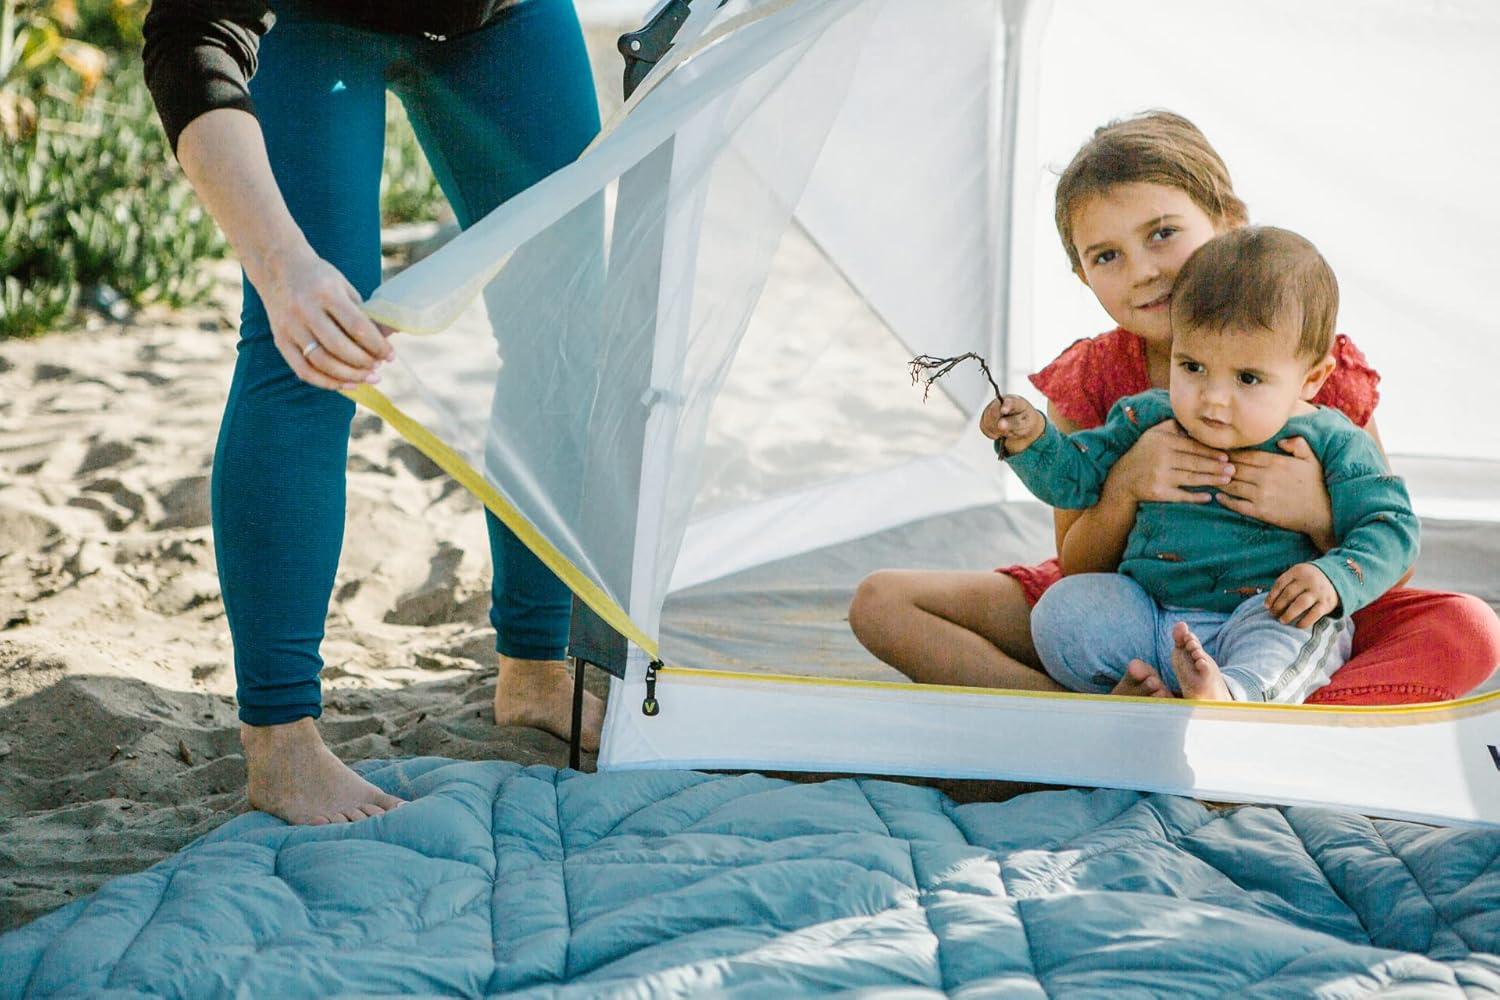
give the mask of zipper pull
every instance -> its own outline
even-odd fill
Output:
[[[648,717],[653,717],[659,714],[660,706],[655,695],[655,690],[658,668],[664,665],[661,660],[653,660],[647,667],[645,678],[646,688],[646,695],[642,704],[642,713]]]

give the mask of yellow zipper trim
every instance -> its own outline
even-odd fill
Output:
[[[658,677],[670,673],[677,680],[719,680],[739,682],[768,682],[786,685],[815,686],[896,691],[910,693],[915,689],[940,691],[946,693],[1043,699],[1085,700],[1117,704],[1123,699],[1131,702],[1160,704],[1164,699],[1087,693],[1018,690],[952,685],[915,685],[910,682],[816,677],[801,675],[742,672],[674,666],[658,667]],[[1168,704],[1238,711],[1341,714],[1369,717],[1391,715],[1421,715],[1473,710],[1500,700],[1500,690],[1449,701],[1387,706],[1363,706],[1206,701],[1174,698]]]
[[[380,391],[367,384],[342,392],[347,397],[375,412],[444,471],[474,495],[589,607],[613,628],[655,659],[658,655],[658,646],[601,587],[583,573],[554,546],[480,473],[455,451],[425,427],[405,413]]]

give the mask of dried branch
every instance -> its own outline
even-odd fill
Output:
[[[966,360],[975,360],[994,391],[997,400],[1002,399],[1003,395],[992,375],[984,358],[976,353],[970,352],[958,356],[941,358],[928,355],[921,355],[908,362],[913,385],[924,383],[923,401],[925,402],[934,382],[945,375]]]

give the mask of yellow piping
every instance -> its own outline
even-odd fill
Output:
[[[1123,699],[1117,695],[1002,689],[952,685],[914,685],[909,682],[815,677],[796,675],[675,667],[662,667],[657,673],[683,680],[728,680],[738,682],[770,682],[787,685],[844,687],[912,692],[915,687],[949,693],[1045,699],[1087,700],[1116,703]],[[1220,709],[1231,711],[1250,710],[1263,712],[1328,713],[1372,716],[1447,713],[1478,708],[1500,699],[1500,690],[1450,701],[1388,706],[1364,706],[1203,701],[1173,698],[1168,704]],[[1128,701],[1161,704],[1162,699],[1129,697]]]
[[[657,657],[657,643],[643,632],[604,590],[585,575],[538,531],[506,498],[461,456],[419,423],[406,414],[381,392],[368,385],[361,385],[343,394],[378,414],[424,454],[486,505],[551,570],[586,604],[615,630],[633,642],[653,658]]]

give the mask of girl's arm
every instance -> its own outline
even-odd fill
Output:
[[[1140,501],[1212,503],[1212,494],[1190,492],[1186,486],[1225,486],[1232,476],[1227,454],[1201,444],[1182,433],[1175,421],[1167,420],[1149,429],[1112,467],[1101,492],[1099,503],[1085,511],[1054,510],[1054,518],[1060,565],[1064,575],[1091,572],[1114,572],[1123,556]],[[1065,434],[1078,428],[1049,405],[1049,417]]]
[[[1119,490],[1111,490],[1108,479],[1097,506],[1086,510],[1053,509],[1057,550],[1064,573],[1107,572],[1115,570],[1123,553],[1126,539],[1135,520],[1136,504],[1132,499],[1119,497]],[[1078,426],[1060,414],[1055,406],[1049,402],[1048,417],[1062,434],[1070,434],[1078,430]],[[1088,515],[1089,519],[1082,530],[1075,533],[1072,529]],[[1075,545],[1070,549],[1066,544],[1070,535],[1075,535]]]

